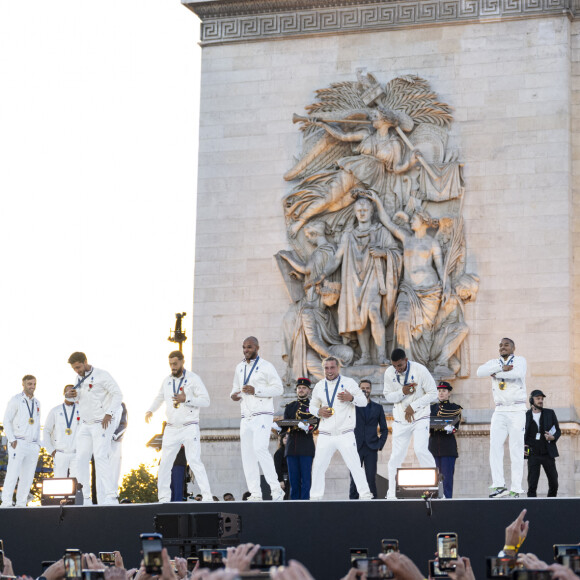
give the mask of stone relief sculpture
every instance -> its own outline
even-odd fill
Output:
[[[283,177],[292,187],[282,201],[291,251],[282,251],[275,255],[293,303],[284,319],[284,358],[288,365],[288,383],[302,375],[320,379],[320,358],[333,354],[352,370],[351,375],[380,375],[392,348],[399,346],[441,378],[468,376],[468,327],[465,321],[465,304],[476,299],[479,281],[475,274],[466,272],[466,249],[462,210],[465,191],[457,150],[447,146],[452,117],[450,106],[440,102],[427,81],[416,76],[398,77],[383,85],[370,74],[358,73],[357,81],[336,83],[316,92],[317,101],[306,107],[307,116],[293,115],[303,132],[302,151],[292,168]]]

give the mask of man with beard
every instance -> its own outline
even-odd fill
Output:
[[[171,471],[176,457],[183,444],[188,463],[198,483],[204,501],[212,501],[212,495],[205,467],[201,459],[201,450],[199,420],[199,409],[210,405],[210,399],[207,389],[198,375],[184,368],[184,355],[178,351],[174,351],[169,354],[169,364],[172,374],[165,378],[156,397],[145,416],[145,420],[149,423],[154,412],[165,402],[166,406],[167,421],[162,440],[161,458],[158,473],[158,500],[163,503],[171,501]]]
[[[288,404],[285,408],[284,415],[284,420],[298,420],[302,423],[297,426],[289,428],[289,437],[286,446],[286,456],[290,485],[290,499],[294,500],[298,499],[309,500],[310,496],[312,465],[315,452],[313,433],[319,422],[311,423],[307,420],[316,418],[309,411],[311,388],[311,381],[307,378],[298,378],[296,385],[297,400]]]
[[[540,467],[543,467],[547,477],[549,486],[547,497],[556,497],[558,489],[558,476],[555,459],[559,455],[556,443],[561,434],[558,421],[554,411],[544,407],[544,393],[540,390],[533,390],[529,399],[531,407],[526,413],[526,420],[524,440],[529,451],[528,460],[528,497],[537,497],[536,491],[540,473]]]
[[[384,411],[380,404],[373,402],[370,398],[372,385],[370,379],[362,379],[359,385],[361,390],[365,395],[368,402],[366,407],[356,407],[356,426],[354,431],[357,444],[357,450],[360,458],[361,466],[364,466],[367,481],[373,498],[377,498],[376,476],[377,472],[378,452],[384,448],[388,435],[388,430]],[[358,499],[359,495],[351,474],[350,492],[349,499]]]

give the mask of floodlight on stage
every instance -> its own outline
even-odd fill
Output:
[[[396,497],[405,499],[412,498],[423,498],[427,494],[429,498],[436,498],[438,494],[438,472],[437,468],[398,468],[396,478]]]
[[[76,478],[47,478],[42,480],[42,486],[41,505],[56,505],[75,504],[75,498],[77,491],[77,482]]]

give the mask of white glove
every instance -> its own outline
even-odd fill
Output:
[[[454,429],[455,428],[451,425],[446,425],[444,429],[444,430],[449,434],[453,433]]]
[[[303,422],[299,422],[297,426],[301,429],[305,431],[307,434],[309,431],[309,425],[308,425]]]
[[[282,428],[276,423],[273,423],[273,427],[272,427],[277,433],[281,433],[282,432]]]

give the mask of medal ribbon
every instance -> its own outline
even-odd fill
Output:
[[[63,406],[62,404],[67,429],[71,429],[71,427],[74,417],[75,407],[75,403],[73,403],[72,408],[71,416],[70,417],[70,422],[66,411],[66,406],[63,402]]]
[[[408,362],[405,376],[403,386],[407,385],[410,372],[410,362]],[[400,379],[401,375],[398,373],[397,374],[397,379],[399,383],[400,385],[401,383]]]
[[[31,406],[29,406],[28,401],[28,397],[25,396],[24,399],[28,409],[30,419],[34,419],[33,418],[35,403],[35,399],[33,398],[31,402],[32,403]]]
[[[246,378],[246,373],[247,363],[244,367],[244,381],[243,386],[246,386],[249,381],[252,374],[258,362],[260,357],[258,356],[255,361],[252,367],[248,376]]]
[[[79,379],[77,383],[74,387],[75,390],[79,389],[81,387],[85,380],[91,376],[92,372],[93,369],[91,367],[91,372],[90,372],[83,377],[81,379],[79,376]]]
[[[183,369],[183,375],[178,385],[177,389],[176,391],[175,384],[175,379],[173,379],[173,394],[176,395],[179,393],[182,384],[185,379],[186,375],[186,371],[187,370]]]
[[[340,374],[337,379],[337,381],[331,400],[329,397],[328,385],[325,379],[325,389],[326,397],[328,405],[329,408],[333,408],[333,404],[339,387],[340,385]]]
[[[512,364],[514,357],[514,355],[511,355],[507,362],[501,357],[499,359],[500,366],[503,368],[503,366],[507,366]]]

